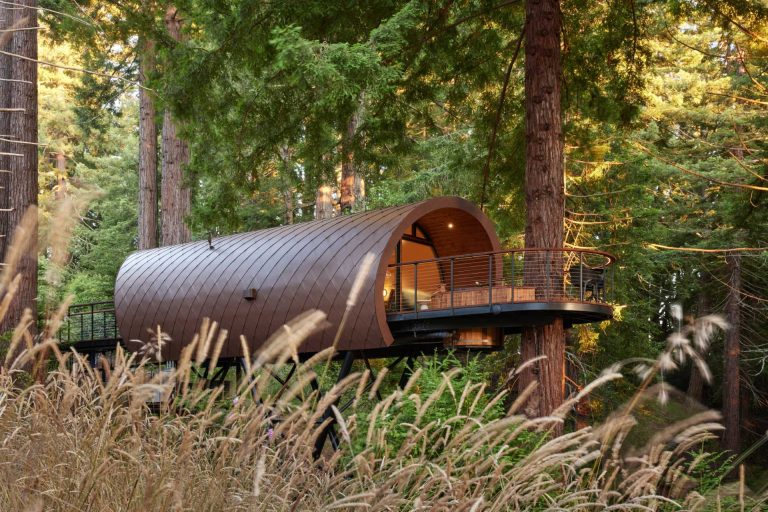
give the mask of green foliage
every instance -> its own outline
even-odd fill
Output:
[[[412,446],[403,453],[401,449],[404,441],[411,437],[413,425],[423,425],[432,424],[435,428],[446,430],[442,445],[429,446],[428,450],[443,450],[451,441],[452,435],[459,432],[469,418],[480,418],[484,421],[497,419],[503,416],[502,404],[498,401],[492,402],[486,384],[487,378],[479,358],[471,358],[463,366],[454,354],[428,358],[425,364],[418,365],[419,376],[412,387],[406,389],[405,395],[396,408],[390,408],[386,415],[379,417],[375,401],[370,406],[358,409],[358,422],[369,427],[360,430],[360,435],[355,441],[357,448],[367,445],[366,436],[371,429],[380,429],[386,432],[386,445],[388,452],[406,454],[413,450],[423,450],[422,446]],[[385,388],[384,393],[390,392]]]
[[[141,39],[155,41],[159,66],[146,83],[155,93],[159,111],[171,108],[193,150],[187,174],[194,194],[192,219],[195,237],[276,226],[292,217],[295,222],[311,219],[317,187],[337,182],[340,166],[351,155],[367,186],[366,207],[381,207],[455,194],[478,202],[485,191],[487,211],[506,246],[520,246],[525,218],[522,184],[524,172],[523,55],[511,62],[524,23],[523,3],[482,0],[437,3],[418,0],[375,0],[370,2],[181,0],[175,3],[185,19],[183,41],[170,39],[162,20],[169,2],[114,2],[47,0],[40,5],[67,15],[43,12],[46,59],[134,80]],[[765,5],[747,0],[638,2],[563,0],[563,99],[566,152],[566,244],[608,250],[619,256],[614,289],[619,321],[578,328],[573,353],[582,385],[615,360],[653,356],[663,349],[662,340],[676,328],[668,307],[677,302],[692,316],[720,311],[726,292],[723,255],[658,250],[653,244],[700,250],[739,246],[765,247],[768,120],[765,111],[768,82]],[[71,260],[61,282],[41,286],[47,301],[49,285],[80,300],[110,299],[117,267],[134,247],[136,227],[136,91],[132,83],[99,75],[61,73],[40,67],[41,140],[50,146],[40,164],[42,221],[51,221],[58,175],[50,157],[59,150],[68,154],[67,175],[72,191],[99,191],[75,232]],[[766,397],[768,255],[756,253],[744,258],[743,376],[755,407],[765,407]],[[708,406],[718,407],[722,352],[717,344],[710,355],[715,381],[703,397]],[[594,393],[604,412],[631,394],[631,385],[617,385]],[[437,368],[428,368],[416,396],[423,400],[442,383]],[[424,415],[433,422],[459,407],[451,394]],[[494,361],[499,376],[517,356],[514,343]],[[406,401],[397,414],[412,418],[417,404]],[[505,103],[499,104],[506,68],[511,65]],[[685,371],[672,383],[685,390],[688,376]],[[488,159],[491,135],[496,135],[496,150]],[[463,371],[460,379],[486,379]],[[352,134],[347,132],[353,118],[360,121]]]

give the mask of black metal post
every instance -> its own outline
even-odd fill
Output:
[[[398,241],[395,250],[395,260],[396,264],[395,269],[395,296],[397,308],[397,312],[402,312],[402,299],[401,266],[401,241]]]
[[[400,389],[404,389],[410,378],[413,372],[413,368],[414,358],[409,355],[404,365],[403,371],[400,378],[398,385]]]
[[[584,300],[584,292],[583,269],[583,253],[579,251],[579,284],[578,282],[579,290],[579,300],[583,302]]]
[[[323,429],[316,440],[313,452],[313,456],[316,460],[321,454],[326,438],[330,437],[333,448],[338,450],[338,440],[335,433],[334,428],[335,421],[333,412],[330,405],[324,413],[321,419],[321,423],[329,419],[332,419]],[[354,359],[354,353],[351,351],[347,351],[343,360],[336,383],[341,382],[344,378],[348,376],[351,370]],[[319,383],[313,378],[312,387],[319,392]]]
[[[515,302],[515,253],[513,250],[511,253],[511,302]]]
[[[493,302],[493,256],[491,253],[488,258],[488,286],[489,284],[488,296],[489,312],[492,308]]]
[[[452,257],[450,260],[450,299],[451,311],[454,315],[454,262],[455,258]]]
[[[414,310],[418,319],[418,263],[414,263]]]

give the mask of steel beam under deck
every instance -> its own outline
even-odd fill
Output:
[[[520,302],[458,308],[391,313],[387,315],[387,321],[395,339],[425,337],[430,333],[460,329],[474,328],[501,327],[507,333],[519,333],[523,327],[551,323],[556,317],[562,317],[566,328],[575,324],[596,322],[612,319],[612,307],[604,303],[572,302]]]

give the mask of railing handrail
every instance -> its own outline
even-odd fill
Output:
[[[100,302],[84,303],[72,304],[68,307],[70,308],[79,307],[91,307],[101,305],[114,305],[114,301],[98,301]]]
[[[515,248],[513,249],[506,249],[491,251],[463,254],[411,261],[389,264],[387,268],[399,267],[410,265],[469,258],[475,258],[483,256],[491,256],[499,254],[509,254],[529,252],[568,252],[595,255],[606,257],[608,261],[603,268],[612,265],[616,260],[615,256],[607,252],[597,250],[578,248]]]

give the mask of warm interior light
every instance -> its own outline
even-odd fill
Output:
[[[388,290],[386,289],[384,289],[383,292],[383,296],[386,298],[388,294]]]
[[[448,223],[448,228],[451,229],[455,226],[454,225],[453,223]]]

